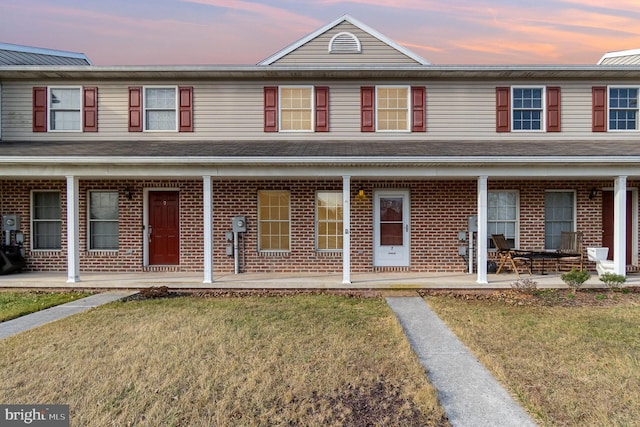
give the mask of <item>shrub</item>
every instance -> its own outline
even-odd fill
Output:
[[[625,276],[609,272],[605,272],[607,273],[602,274],[599,279],[608,287],[618,289],[622,288],[622,284],[627,280]]]
[[[532,295],[536,293],[537,289],[537,282],[530,278],[523,279],[518,279],[510,284],[511,288],[515,290],[516,292],[521,293]]]
[[[577,291],[582,285],[583,283],[589,279],[590,275],[588,271],[584,270],[577,270],[574,266],[571,271],[561,275],[561,278],[568,286],[573,292]]]

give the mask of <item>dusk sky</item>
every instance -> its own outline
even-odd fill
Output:
[[[343,15],[348,14],[436,65],[465,64],[595,64],[605,52],[640,48],[640,0],[353,0],[349,1],[331,0],[304,1],[299,0],[3,0],[0,4],[0,42],[85,53],[95,65],[139,65],[254,64]]]

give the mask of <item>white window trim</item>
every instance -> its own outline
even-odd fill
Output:
[[[506,192],[515,193],[516,197],[516,213],[515,226],[514,247],[519,249],[520,243],[520,190],[502,189],[496,189],[494,190],[488,190],[488,193]],[[493,248],[488,250],[495,252],[497,248]],[[489,219],[487,215],[487,224],[489,223]],[[488,240],[492,237],[489,235]],[[508,239],[507,235],[504,237]]]
[[[119,191],[111,189],[93,189],[87,191],[86,204],[86,224],[87,228],[86,233],[87,238],[86,239],[87,250],[90,252],[119,252],[119,247],[115,249],[99,249],[91,248],[91,223],[96,220],[91,220],[91,210],[90,195],[92,192],[113,193],[118,194],[118,218],[114,221],[118,223],[118,228],[119,230],[120,222],[119,195]],[[113,220],[109,220],[108,222],[113,222]]]
[[[179,99],[178,86],[174,85],[148,85],[142,87],[142,97],[143,103],[142,107],[143,123],[143,132],[156,133],[168,132],[177,133],[179,126],[179,112],[178,105]],[[151,130],[147,129],[147,108],[146,104],[147,100],[146,91],[148,89],[174,89],[175,93],[175,103],[174,107],[175,115],[175,129],[157,130]]]
[[[344,247],[344,241],[343,243],[343,247],[338,249],[320,249],[318,242],[319,233],[318,226],[320,221],[318,215],[318,193],[331,193],[343,195],[343,190],[316,190],[315,197],[315,251],[324,253],[337,252],[342,252]],[[344,205],[343,207],[343,216],[342,221],[344,225]],[[343,199],[341,197],[341,202]]]
[[[278,87],[278,126],[279,132],[284,133],[313,133],[315,130],[315,87],[311,85],[283,85]],[[304,88],[310,89],[311,93],[311,118],[310,129],[306,130],[282,130],[282,89],[299,89]]]
[[[62,210],[62,191],[57,189],[48,189],[44,190],[32,189],[30,196],[30,225],[31,229],[30,236],[30,248],[32,252],[61,252],[62,250],[63,237],[62,225],[64,213]],[[34,225],[36,221],[35,217],[35,206],[34,193],[44,193],[46,192],[54,192],[59,194],[60,198],[61,218],[58,220],[61,224],[61,233],[60,240],[61,238],[60,246],[62,247],[55,249],[50,248],[48,249],[36,249],[34,244],[35,234],[35,229]],[[50,221],[55,221],[53,220],[47,220]]]
[[[47,101],[46,110],[47,132],[61,133],[79,133],[83,132],[84,127],[83,118],[83,111],[84,107],[83,103],[84,99],[82,86],[74,86],[57,85],[53,86],[47,86]],[[52,129],[51,108],[51,103],[53,98],[51,92],[56,89],[77,89],[79,93],[80,104],[78,112],[79,116],[79,129],[73,129],[69,130],[63,129]]]
[[[515,133],[542,133],[546,132],[546,119],[547,111],[546,90],[546,86],[534,85],[515,85],[511,86],[510,101],[510,116],[511,124],[510,122],[511,131]],[[514,129],[514,122],[515,118],[514,113],[515,110],[514,105],[514,89],[541,89],[541,120],[540,129]],[[520,110],[535,110],[533,109],[517,109]]]
[[[412,110],[411,95],[411,87],[408,85],[376,85],[375,102],[375,122],[376,132],[385,133],[410,133],[412,126],[412,115],[411,108]],[[384,130],[380,130],[378,125],[380,116],[379,112],[380,106],[379,108],[378,90],[381,88],[403,88],[407,90],[407,129]]]
[[[287,254],[292,252],[292,245],[293,241],[292,230],[292,218],[291,213],[292,203],[291,190],[259,190],[257,194],[258,198],[258,213],[257,220],[258,234],[257,238],[258,242],[258,253],[263,254]],[[289,195],[288,217],[289,237],[289,248],[280,250],[274,249],[261,249],[261,227],[262,219],[260,216],[260,211],[261,207],[260,202],[260,193],[264,192],[287,192]]]
[[[577,195],[575,189],[549,189],[545,190],[545,197],[547,193],[551,193],[555,192],[560,193],[573,193],[573,204],[572,211],[573,209],[572,228],[573,231],[577,231]],[[546,247],[546,218],[544,220],[544,229],[545,245]],[[543,213],[546,216],[546,206],[544,206]],[[550,249],[545,247],[545,250],[549,250]]]
[[[607,126],[607,132],[614,132],[612,133],[620,132],[625,133],[636,132],[640,132],[640,86],[634,85],[608,85],[606,94],[607,104],[606,110]],[[610,95],[610,89],[636,89],[638,92],[638,108],[636,108],[636,129],[610,129],[610,114],[611,110],[610,103],[611,96]]]

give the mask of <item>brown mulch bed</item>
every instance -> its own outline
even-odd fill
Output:
[[[640,305],[640,287],[627,287],[620,290],[602,289],[584,289],[573,292],[568,289],[539,289],[529,293],[513,289],[495,290],[445,290],[423,289],[418,292],[422,296],[448,296],[456,299],[501,302],[509,305],[526,306],[561,306],[565,307],[596,306],[607,307],[621,304],[634,305]]]

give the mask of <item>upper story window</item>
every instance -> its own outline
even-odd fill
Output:
[[[270,86],[264,88],[264,132],[329,132],[329,88],[324,86]]]
[[[638,93],[639,91],[637,87],[609,87],[609,130],[638,130]]]
[[[280,131],[313,131],[313,114],[314,110],[313,95],[313,87],[308,87],[298,86],[292,87],[282,86],[280,89]]]
[[[149,86],[147,87],[129,87],[129,122],[128,126],[130,132],[140,132],[144,131],[155,132],[161,131],[176,132],[193,132],[193,87],[159,86]]]
[[[561,122],[560,87],[530,86],[515,86],[511,87],[496,87],[496,132],[533,132],[537,131],[556,132],[561,132]]]
[[[143,100],[144,108],[144,131],[177,131],[177,87],[145,87]]]
[[[98,132],[98,102],[97,97],[98,87],[64,86],[53,86],[51,87],[33,87],[32,106],[33,119],[32,124],[32,132]]]
[[[512,100],[513,98],[512,111],[513,124],[512,128],[514,131],[523,130],[542,130],[544,121],[544,103],[543,88],[539,87],[512,87]]]
[[[361,88],[361,132],[426,132],[426,88],[421,86],[410,87],[406,86],[367,86]]]
[[[49,131],[80,131],[82,119],[81,114],[82,107],[81,96],[81,87],[49,87]]]

